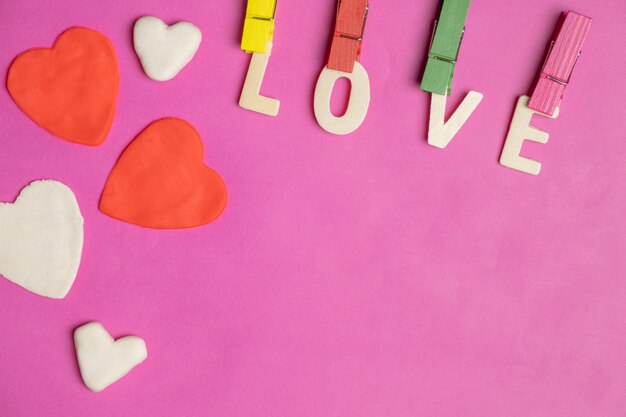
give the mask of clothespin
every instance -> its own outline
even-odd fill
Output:
[[[452,81],[462,39],[466,18],[471,0],[442,0],[439,11],[439,18],[435,21],[428,58],[421,84],[421,90],[429,92],[449,96],[451,91]]]
[[[573,69],[581,53],[582,46],[590,28],[592,19],[572,11],[563,13],[557,29],[556,36],[552,42],[537,83],[528,104],[529,108],[550,116],[554,114],[562,99],[565,88],[569,83]]]
[[[268,43],[272,41],[273,37],[275,12],[276,10],[276,0],[248,0],[241,45],[241,49],[249,53],[258,52],[265,53]]]
[[[359,61],[363,36],[369,8],[368,0],[339,0],[338,2],[335,28],[328,63],[328,68],[352,74],[355,61]]]

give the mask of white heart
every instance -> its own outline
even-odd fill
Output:
[[[157,17],[151,16],[144,16],[137,20],[134,26],[134,46],[137,54],[147,75],[152,79],[159,81],[167,81],[176,76],[193,58],[202,40],[202,35],[199,28],[188,22],[180,22],[169,26]]]
[[[86,386],[94,392],[99,392],[124,376],[133,368],[142,362],[147,358],[147,351],[145,342],[137,336],[127,336],[114,340],[99,322],[90,322],[74,330],[74,342],[79,366],[82,378]]]
[[[51,180],[39,180],[32,183],[23,189],[13,204],[0,202],[0,275],[34,293],[51,298],[65,298],[75,279],[80,262],[83,244],[83,218],[73,192],[62,183]]]

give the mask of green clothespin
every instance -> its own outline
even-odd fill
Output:
[[[439,17],[436,21],[427,62],[421,84],[421,90],[442,95],[450,95],[454,71],[464,30],[465,22],[471,0],[442,0],[439,11]]]

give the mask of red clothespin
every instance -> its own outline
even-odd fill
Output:
[[[538,81],[528,104],[529,108],[550,116],[554,115],[556,109],[560,104],[564,91],[570,80],[572,71],[581,52],[582,46],[590,28],[592,19],[583,15],[571,11],[563,13],[555,38],[552,42]]]
[[[336,23],[328,63],[328,68],[352,74],[355,61],[359,61],[362,40],[368,12],[368,0],[338,0]]]

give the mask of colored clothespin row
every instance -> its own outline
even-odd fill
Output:
[[[428,58],[421,84],[421,89],[427,92],[450,96],[453,77],[463,35],[466,18],[471,0],[442,0],[437,20],[435,21]]]
[[[573,69],[581,53],[582,47],[591,25],[592,19],[583,15],[570,11],[562,14],[562,18],[557,30],[555,38],[552,42],[537,83],[528,104],[529,108],[550,116],[554,114],[562,99],[565,88],[569,83]]]
[[[265,53],[269,42],[272,42],[273,38],[275,13],[276,11],[276,0],[248,0],[241,45],[241,49],[249,53],[258,52]]]
[[[370,99],[370,87],[368,74],[359,61],[364,32],[368,14],[369,6],[368,0],[339,0],[338,3],[335,27],[327,65],[322,69],[316,85],[314,100],[314,112],[317,120],[321,127],[332,134],[343,135],[355,131],[362,123],[368,111]],[[330,109],[330,99],[336,80],[343,77],[351,81],[351,88],[348,106],[344,115],[339,117],[334,116]]]
[[[555,119],[559,116],[559,107],[565,86],[569,83],[573,67],[576,63],[586,36],[590,28],[592,19],[574,12],[570,11],[562,14],[562,18],[557,29],[557,35],[552,43],[537,84],[531,98],[524,96],[519,97],[510,127],[505,142],[500,159],[501,165],[523,172],[534,175],[539,175],[542,163],[519,155],[524,141],[528,140],[545,144],[549,138],[549,134],[530,125],[532,116],[538,114]]]
[[[428,136],[428,143],[439,148],[445,148],[471,116],[484,97],[482,93],[470,91],[448,121],[445,120],[446,101],[451,92],[452,81],[462,38],[464,31],[466,17],[469,9],[470,0],[443,0],[440,5],[439,16],[435,22],[425,70],[422,78],[421,89],[431,93],[431,103]]]
[[[260,95],[260,91],[271,53],[273,37],[276,6],[276,0],[248,0],[247,9],[242,38],[241,48],[252,55],[248,71],[239,101],[239,105],[243,108],[271,116],[275,116],[279,113],[280,101]]]

